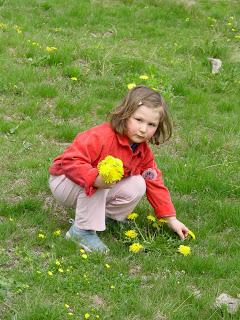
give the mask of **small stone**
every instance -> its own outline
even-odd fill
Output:
[[[222,61],[219,59],[213,58],[209,58],[207,59],[211,62],[212,66],[212,74],[215,74],[219,72],[222,65]]]

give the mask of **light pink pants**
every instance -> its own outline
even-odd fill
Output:
[[[135,207],[141,199],[146,190],[145,180],[139,175],[124,178],[110,189],[98,189],[91,197],[87,196],[82,188],[69,179],[64,175],[59,176],[50,176],[49,183],[53,196],[62,204],[67,207],[71,207],[75,208],[75,224],[78,228],[88,230],[102,231],[106,229],[105,222],[105,216],[109,217],[115,220],[121,221],[125,219],[130,212],[132,212]]]

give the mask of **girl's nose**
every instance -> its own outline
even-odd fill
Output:
[[[140,132],[141,132],[145,133],[147,129],[147,125],[142,123],[140,127]]]

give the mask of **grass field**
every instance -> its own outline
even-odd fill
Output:
[[[107,319],[198,320],[240,319],[240,308],[231,314],[226,306],[216,307],[215,300],[223,292],[234,298],[240,298],[240,220],[239,213],[240,98],[240,5],[238,0],[138,0],[67,0],[20,0],[0,0],[0,142],[1,146],[0,263],[0,320]],[[65,240],[64,235],[69,227],[68,220],[74,216],[74,212],[61,207],[53,200],[48,187],[48,168],[53,158],[62,152],[78,132],[104,121],[106,114],[126,95],[128,83],[144,84],[160,90],[169,104],[174,124],[174,135],[170,142],[154,149],[157,162],[162,171],[180,219],[196,234],[196,240],[186,239],[184,244],[191,247],[192,255],[184,256],[176,251],[182,242],[163,225],[157,234],[146,217],[154,213],[145,199],[135,210],[139,215],[137,223],[148,243],[143,243],[146,251],[136,254],[130,253],[124,235],[129,225],[111,225],[101,236],[111,249],[108,255],[93,254],[85,256],[74,243]],[[221,59],[223,64],[219,73],[212,75],[209,57]],[[139,75],[148,75],[148,80],[140,80]]]

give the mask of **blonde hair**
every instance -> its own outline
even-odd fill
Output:
[[[113,129],[117,132],[121,134],[125,134],[127,127],[127,121],[138,108],[143,105],[147,107],[156,109],[159,108],[160,114],[160,120],[156,132],[150,140],[151,143],[158,145],[165,142],[171,137],[172,133],[172,122],[169,114],[167,108],[167,106],[162,96],[156,91],[144,86],[136,86],[128,92],[126,96],[120,104],[115,110],[111,112],[109,116],[111,125]]]

